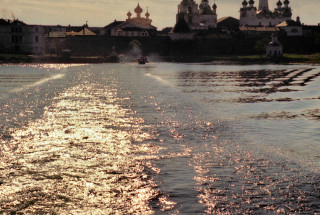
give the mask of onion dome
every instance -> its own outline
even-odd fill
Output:
[[[284,4],[288,5],[290,3],[289,0],[285,0],[284,3]]]
[[[140,6],[138,2],[138,6],[135,8],[134,12],[138,14],[142,13],[143,11],[143,10]]]
[[[213,9],[217,9],[217,6],[214,2]]]
[[[250,0],[249,3],[251,5],[253,5],[255,3],[254,0]]]
[[[244,6],[247,6],[248,4],[249,3],[245,0],[242,2],[243,7]]]
[[[148,12],[144,15],[147,17],[151,16],[149,15],[151,14],[147,11]]]
[[[282,6],[282,4],[281,0],[280,0],[277,2],[277,6]]]
[[[129,17],[133,16],[132,15],[130,11],[127,13],[128,18]]]

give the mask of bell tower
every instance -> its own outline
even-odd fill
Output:
[[[259,6],[258,10],[269,10],[268,1],[269,0],[259,0]]]

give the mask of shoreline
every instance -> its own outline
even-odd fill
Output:
[[[202,63],[210,65],[226,65],[224,64],[233,65],[255,65],[278,64],[295,64],[316,65],[320,65],[320,53],[305,55],[290,54],[286,54],[281,58],[269,58],[265,56],[258,55],[236,56],[196,56],[198,57],[190,56],[160,56],[155,59],[153,57],[149,57],[151,62],[160,62],[183,63]],[[41,63],[46,64],[89,64],[112,63],[122,63],[123,61],[117,57],[113,56],[105,57],[98,56],[90,57],[74,57],[66,58],[54,56],[43,56],[21,55],[0,54],[0,64],[24,64],[28,63],[33,64]],[[136,62],[132,60],[128,62]]]

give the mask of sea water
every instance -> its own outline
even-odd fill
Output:
[[[308,65],[251,65],[247,66],[161,63],[151,63],[146,65],[128,64],[64,65],[57,64],[3,65],[0,69],[0,213],[7,214],[14,213],[37,214],[41,213],[58,214],[313,214],[320,213],[320,162],[320,92],[320,67]]]

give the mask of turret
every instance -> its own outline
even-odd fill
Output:
[[[132,15],[130,11],[127,13],[128,19],[129,20],[130,20]]]
[[[250,0],[249,2],[249,6],[252,7],[253,7],[255,2],[253,1],[255,0]]]
[[[248,2],[245,0],[242,2],[243,8],[247,8]]]
[[[212,5],[214,15],[216,15],[217,7],[218,6],[214,3],[213,7]]]
[[[298,15],[296,19],[297,24],[301,25],[300,17]]]
[[[279,9],[281,9],[282,5],[282,4],[281,0],[279,0],[277,3],[278,10]]]
[[[149,19],[150,15],[148,11],[148,7],[147,9],[147,13],[145,14],[147,21]]]
[[[282,3],[284,3],[284,7],[287,8],[289,8],[289,2],[290,4],[289,0],[286,0]]]

